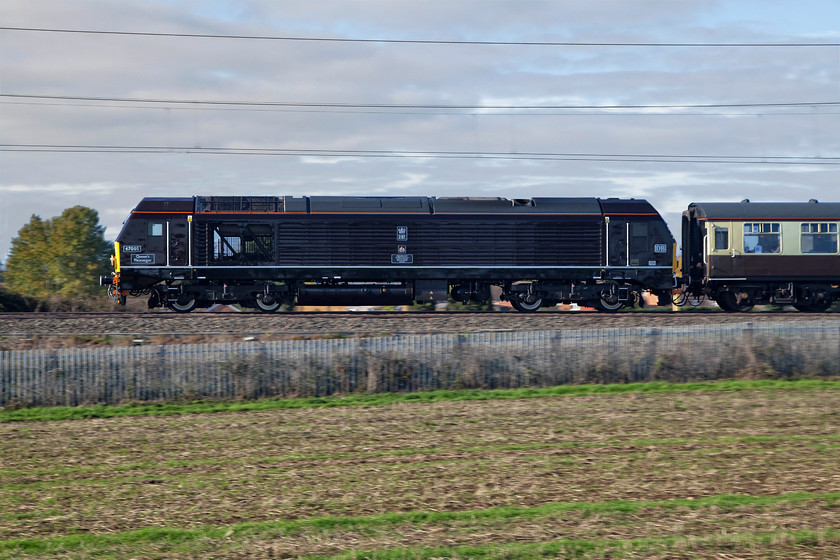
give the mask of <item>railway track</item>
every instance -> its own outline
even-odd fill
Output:
[[[766,321],[791,321],[840,320],[840,313],[807,313],[783,311],[732,313],[695,309],[688,309],[678,312],[661,311],[623,312],[608,314],[587,311],[541,312],[536,313],[494,312],[301,312],[266,314],[262,313],[202,313],[182,314],[162,312],[6,313],[0,313],[0,337],[130,336],[195,336],[220,335],[239,336],[268,334],[279,336],[327,336],[334,335],[355,336],[389,334],[410,334],[483,331],[618,328],[696,324],[736,323]]]

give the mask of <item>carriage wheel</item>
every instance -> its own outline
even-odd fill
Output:
[[[794,308],[801,312],[820,313],[824,312],[831,306],[831,302],[821,300],[816,303],[808,304],[793,304]]]
[[[720,294],[715,300],[722,309],[728,312],[749,312],[754,306],[752,303],[738,302],[735,293],[727,291]]]

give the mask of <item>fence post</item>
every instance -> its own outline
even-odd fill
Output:
[[[378,389],[378,373],[375,369],[372,351],[370,347],[372,339],[364,338],[360,346],[361,350],[361,354],[363,358],[362,362],[366,376],[366,391],[369,393],[376,393]]]
[[[657,355],[658,349],[658,340],[660,333],[660,329],[657,327],[653,327],[649,329],[647,334],[648,342],[646,346],[646,351],[648,355],[647,361],[649,365],[647,371],[646,379],[636,379],[636,381],[652,381],[656,380],[658,372],[658,365],[660,362]]]
[[[747,362],[746,366],[743,371],[746,374],[751,377],[755,371],[756,361],[755,350],[753,344],[753,334],[752,330],[753,324],[752,322],[745,322],[742,334],[742,339]]]

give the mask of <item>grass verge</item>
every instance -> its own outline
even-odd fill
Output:
[[[817,390],[840,389],[840,381],[817,379],[792,379],[788,380],[737,380],[684,383],[655,382],[599,385],[566,385],[543,388],[502,389],[490,390],[444,390],[414,393],[355,394],[329,397],[277,399],[264,399],[253,401],[197,401],[189,402],[135,403],[113,406],[99,405],[79,407],[39,407],[15,409],[0,409],[0,422],[48,421],[137,416],[147,416],[296,409],[359,406],[383,406],[401,403],[412,403],[479,400],[493,400],[635,393],[679,393],[715,391],[779,390]]]

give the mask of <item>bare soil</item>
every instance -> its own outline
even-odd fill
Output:
[[[313,409],[36,423],[0,424],[0,541],[16,538],[48,538],[80,533],[113,534],[150,527],[200,528],[250,522],[304,520],[329,516],[365,517],[398,512],[464,512],[507,506],[538,507],[555,503],[609,504],[618,499],[639,502],[703,499],[712,496],[780,497],[796,491],[823,495],[840,492],[840,394],[835,390],[597,396],[401,405],[365,408]],[[840,547],[837,538],[821,538],[805,545],[778,537],[770,544],[731,535],[756,535],[807,530],[826,535],[840,526],[840,503],[835,499],[782,500],[771,505],[689,508],[647,506],[630,512],[607,508],[601,513],[573,510],[533,516],[387,525],[379,528],[311,529],[290,533],[262,531],[242,539],[200,540],[187,552],[170,550],[155,542],[115,546],[115,558],[277,558],[402,547],[500,546],[574,539],[596,542],[675,537],[679,542],[637,557],[630,551],[614,558],[765,558],[837,558]],[[56,551],[54,558],[90,558],[82,553]]]

